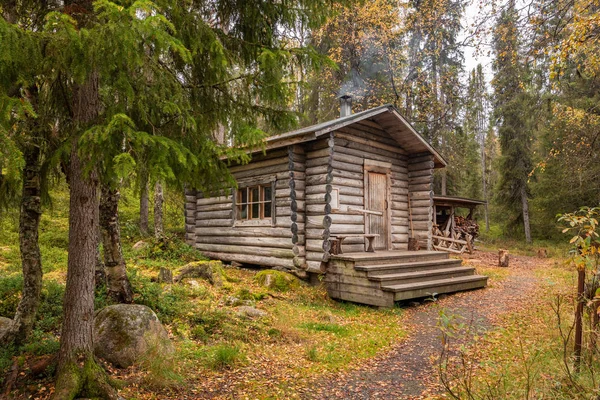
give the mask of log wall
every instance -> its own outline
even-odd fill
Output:
[[[304,222],[304,214],[296,212],[305,206],[291,195],[292,191],[303,190],[303,155],[287,148],[270,151],[266,155],[254,156],[252,163],[234,166],[230,169],[239,186],[243,187],[274,182],[273,200],[275,213],[270,220],[236,221],[233,190],[224,191],[218,196],[204,196],[200,193],[196,194],[194,246],[209,257],[226,261],[230,261],[296,270],[296,265],[301,266],[304,251],[299,245],[295,248],[293,243],[294,235],[291,231],[296,230],[295,239],[298,244],[305,240],[302,230]]]
[[[426,153],[424,154],[417,154],[409,156],[408,165],[408,188],[410,195],[410,202],[411,214],[413,223],[414,235],[419,241],[421,248],[431,250],[433,245],[431,240],[433,219],[433,182],[434,160],[433,155]]]
[[[184,192],[185,196],[185,202],[184,206],[185,212],[185,240],[187,244],[193,246],[195,243],[195,230],[196,208],[196,190],[188,189],[186,188]]]
[[[360,131],[356,128],[343,128],[335,132],[335,143],[333,159],[333,178],[332,187],[339,189],[340,205],[339,210],[334,210],[331,215],[332,223],[330,230],[332,234],[365,234],[365,215],[351,209],[364,209],[364,169],[365,159],[388,163],[391,163],[390,205],[388,210],[391,214],[389,219],[390,223],[391,245],[393,250],[408,250],[408,172],[407,165],[408,159],[403,149],[384,131],[375,124],[367,126],[360,126]],[[343,252],[360,252],[365,251],[365,238],[348,238],[344,242]]]

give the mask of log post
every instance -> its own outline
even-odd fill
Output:
[[[498,266],[501,267],[508,267],[509,265],[509,254],[508,250],[504,250],[503,249],[499,250],[499,262]]]

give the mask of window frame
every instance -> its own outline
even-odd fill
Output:
[[[275,226],[275,181],[270,181],[255,182],[243,184],[239,184],[238,189],[234,189],[234,200],[233,204],[234,226]],[[258,189],[259,198],[257,200],[253,198],[255,188]],[[253,215],[255,203],[258,205],[258,216]],[[267,189],[271,191],[269,200],[266,199],[265,193]],[[241,218],[243,206],[246,206],[245,217]],[[265,216],[267,208],[270,212],[270,216]],[[247,201],[242,202],[244,192]]]

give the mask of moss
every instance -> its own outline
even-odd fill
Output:
[[[273,270],[264,270],[256,274],[255,279],[258,283],[271,289],[281,292],[285,292],[299,285],[298,279],[292,275],[284,272]]]

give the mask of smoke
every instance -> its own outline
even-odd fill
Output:
[[[386,62],[376,37],[370,35],[366,35],[361,41],[359,48],[349,53],[354,55],[349,57],[348,62],[351,66],[338,92],[338,97],[345,95],[351,95],[355,100],[359,101],[368,96],[377,92],[373,85],[376,80],[381,78],[386,71]]]

